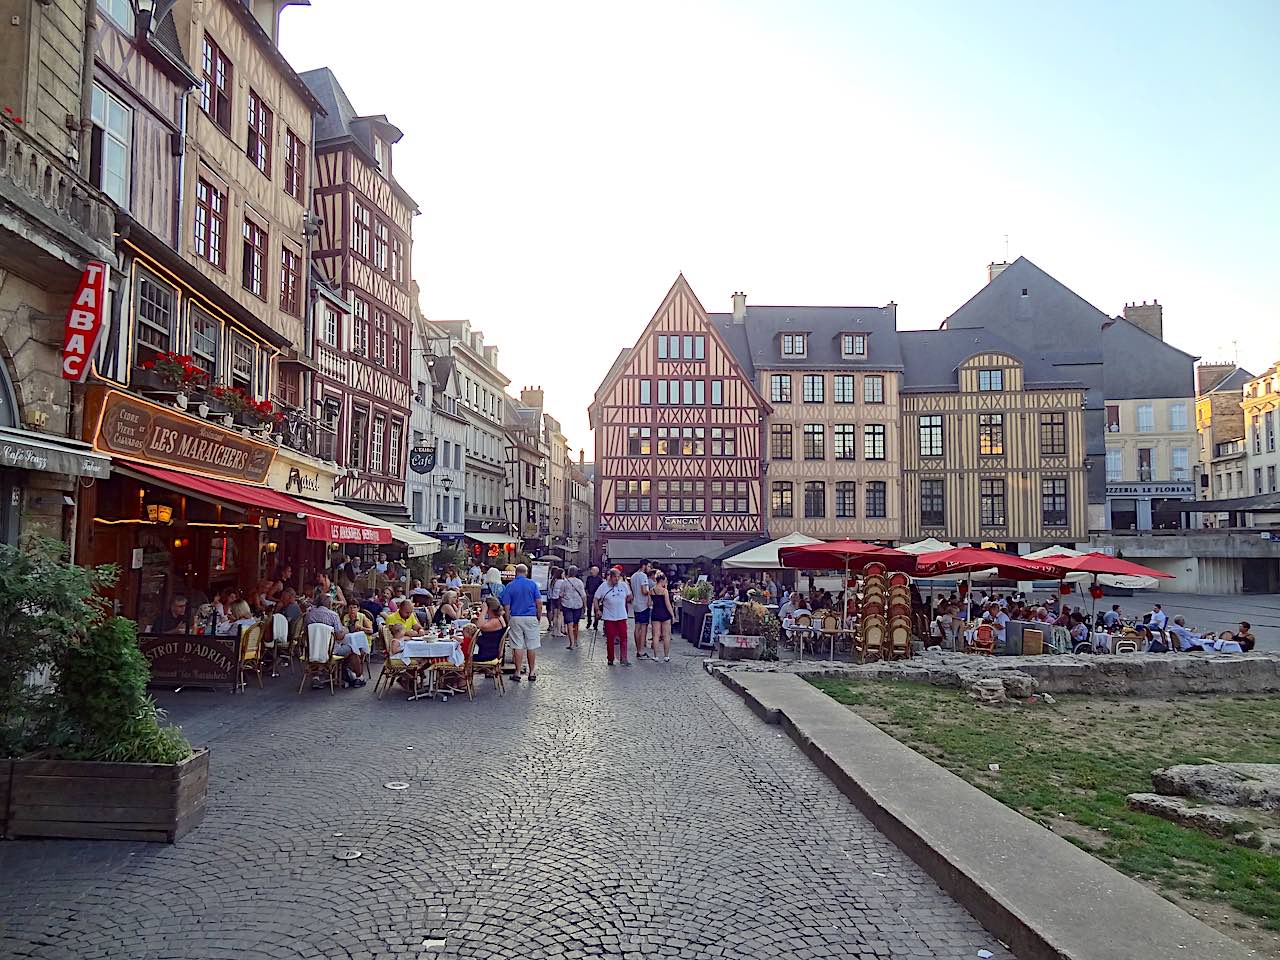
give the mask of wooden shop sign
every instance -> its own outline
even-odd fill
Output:
[[[151,665],[151,686],[170,687],[176,686],[223,687],[234,688],[237,682],[237,638],[229,636],[185,634],[139,634],[138,646]]]
[[[262,484],[265,480],[275,454],[274,447],[254,442],[235,433],[117,391],[110,391],[104,397],[93,444],[100,451],[200,474],[252,484]]]

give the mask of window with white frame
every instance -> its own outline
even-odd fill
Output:
[[[1182,402],[1176,402],[1169,405],[1169,419],[1171,432],[1185,432],[1188,428],[1188,416],[1186,403]]]
[[[159,279],[156,275],[139,268],[138,273],[136,308],[139,360],[145,360],[159,352],[171,351],[173,347],[174,313],[176,294],[175,288]]]
[[[1106,451],[1106,480],[1110,482],[1117,482],[1123,480],[1123,451],[1119,448],[1108,448]]]
[[[874,374],[864,375],[863,382],[864,386],[863,395],[864,403],[884,403],[884,379],[882,375]]]
[[[841,339],[841,353],[844,358],[866,357],[866,334],[842,334]]]
[[[1190,481],[1190,468],[1189,449],[1182,447],[1172,448],[1171,461],[1171,473],[1170,480],[1175,481]]]
[[[122,208],[128,209],[130,202],[131,152],[133,111],[122,101],[96,82],[93,86],[91,110],[93,130],[91,143],[90,180]]]
[[[231,342],[231,368],[230,372],[232,385],[239,387],[252,395],[254,393],[255,351],[253,344],[237,334],[233,334]]]
[[[191,353],[193,365],[198,366],[208,374],[210,381],[215,381],[218,376],[218,366],[219,344],[221,337],[221,323],[205,310],[193,303],[189,308],[189,318],[191,334]]]
[[[1136,408],[1136,428],[1138,433],[1146,433],[1153,432],[1155,428],[1153,405],[1149,404],[1139,404]]]
[[[783,334],[781,338],[781,352],[784,357],[805,357],[807,352],[807,335],[798,333],[794,334]]]
[[[403,429],[401,423],[394,419],[390,423],[388,433],[388,473],[394,476],[398,476],[400,472],[401,450],[402,433]]]
[[[382,413],[374,414],[370,442],[370,458],[369,469],[374,472],[383,472],[384,466],[384,435],[386,424],[386,418]]]
[[[336,347],[338,343],[339,329],[339,318],[338,313],[333,307],[325,304],[322,328],[322,339],[327,345]]]
[[[856,381],[854,375],[833,375],[833,390],[834,402],[840,404],[847,404],[856,402],[856,395],[855,391]]]

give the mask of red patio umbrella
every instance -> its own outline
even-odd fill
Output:
[[[882,562],[888,571],[912,572],[915,568],[917,557],[891,548],[859,541],[844,540],[785,547],[779,551],[779,559],[784,567],[799,569],[843,569],[847,572],[851,569],[860,569],[872,562]]]
[[[958,547],[951,549],[931,552],[917,555],[917,566],[914,577],[927,577],[958,573],[971,573],[994,568],[1001,578],[1016,580],[1041,579],[1059,579],[1063,569],[1053,560],[1030,560],[999,551],[969,547]]]
[[[1173,575],[1122,559],[1097,552],[1091,552],[1076,556],[1063,555],[1046,557],[1042,559],[1059,567],[1068,572],[1083,572],[1093,574],[1093,579],[1090,594],[1093,600],[1091,617],[1096,622],[1096,610],[1098,595],[1101,591],[1096,588],[1098,575],[1141,576],[1165,579],[1174,579]]]

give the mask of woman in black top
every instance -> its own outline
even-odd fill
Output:
[[[492,661],[498,657],[501,645],[501,639],[507,626],[500,601],[497,597],[490,596],[485,598],[485,608],[476,625],[479,632],[473,660],[479,662]]]

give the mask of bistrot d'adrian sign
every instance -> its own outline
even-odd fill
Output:
[[[83,383],[103,325],[104,305],[108,269],[106,264],[99,261],[90,261],[85,268],[64,324],[64,345],[62,353],[62,378]]]
[[[251,441],[231,431],[210,425],[117,391],[110,391],[105,395],[93,444],[97,450],[162,466],[166,466],[245,483],[260,484],[266,479],[275,451],[273,447]]]

